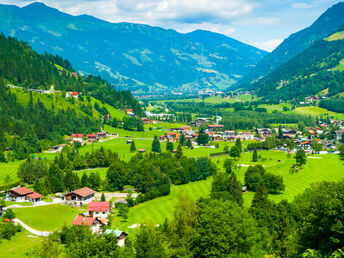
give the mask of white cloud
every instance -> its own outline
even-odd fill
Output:
[[[304,2],[294,2],[296,3],[292,3],[291,6],[296,9],[307,9],[312,8],[316,5]]]
[[[253,45],[261,49],[271,52],[283,42],[283,39],[274,39],[266,41],[262,42],[259,42],[253,43]]]

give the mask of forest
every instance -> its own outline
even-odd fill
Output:
[[[331,111],[340,113],[344,113],[344,97],[339,96],[335,96],[337,97],[328,98],[321,101],[320,100],[319,107],[324,108]]]
[[[328,88],[331,96],[343,91],[344,74],[334,68],[339,65],[340,61],[344,59],[344,40],[333,41],[321,40],[315,42],[312,46],[285,64],[282,65],[270,74],[251,86],[252,88],[257,89],[257,95],[264,97],[264,99],[281,99],[286,100],[299,99],[316,94],[321,91]]]

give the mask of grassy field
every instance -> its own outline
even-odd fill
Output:
[[[85,172],[87,175],[88,177],[91,173],[95,173],[97,172],[99,173],[102,180],[104,180],[106,177],[107,172],[108,168],[97,168],[93,169],[85,170],[76,171],[76,172],[80,179],[81,179],[82,176]]]
[[[283,111],[283,107],[287,107],[287,108],[291,109],[292,105],[288,103],[280,103],[282,104],[270,105],[264,104],[257,106],[260,108],[266,108],[268,112],[273,112],[275,110],[283,112],[281,111]]]
[[[17,162],[1,163],[0,164],[0,185],[9,184],[9,183],[13,183],[19,180],[17,176],[17,170],[21,162],[22,161],[15,161]]]
[[[326,39],[326,40],[331,41],[340,40],[344,39],[344,32],[342,31],[335,33],[327,38]]]
[[[342,114],[330,111],[327,110],[319,107],[313,106],[309,106],[305,107],[298,107],[292,112],[294,112],[305,115],[318,116],[327,115],[332,116],[337,119],[344,119],[344,114]]]
[[[38,237],[31,234],[27,231],[23,229],[22,232],[18,233],[13,237],[9,240],[4,240],[3,238],[0,244],[0,258],[19,258],[26,257],[25,253],[29,249],[31,249],[37,247],[41,242],[45,238]]]
[[[52,204],[52,205],[24,208],[19,208],[15,209],[16,217],[21,220],[26,224],[31,227],[37,230],[44,231],[51,231],[60,230],[63,225],[70,225],[77,214],[81,213],[86,211],[65,205],[59,204]]]
[[[112,118],[116,118],[120,120],[122,120],[125,115],[125,113],[120,110],[117,109],[107,104],[105,104],[106,109],[108,110],[110,115]],[[101,107],[103,106],[102,102],[97,99],[96,99],[93,97],[91,97],[91,103],[93,107],[96,102],[99,104],[100,108]]]
[[[285,152],[275,151],[262,151],[258,153],[263,158],[258,164],[251,161],[252,157],[252,153],[243,153],[241,158],[237,160],[237,164],[243,165],[237,169],[236,173],[239,181],[244,185],[244,176],[248,165],[262,164],[265,168],[267,172],[283,176],[284,182],[286,186],[285,190],[282,194],[276,195],[270,195],[271,200],[278,202],[284,199],[292,201],[296,195],[303,193],[311,184],[323,181],[337,181],[344,178],[344,162],[339,159],[338,155],[314,155],[313,158],[308,158],[306,166],[298,174],[290,174],[289,169],[295,162],[294,157],[288,157]],[[133,224],[140,224],[146,221],[151,221],[156,224],[161,224],[165,218],[171,219],[173,215],[173,210],[178,198],[179,192],[190,196],[196,200],[201,196],[206,197],[210,193],[212,178],[203,181],[195,182],[189,184],[171,187],[171,194],[139,205],[130,209],[128,221],[122,221],[118,216],[114,216],[113,221],[113,227],[118,227],[124,229]],[[248,208],[253,198],[254,192],[248,192],[244,194],[244,205]],[[223,171],[223,162],[227,157],[211,158],[218,167],[220,172]],[[129,229],[129,232],[134,230]]]

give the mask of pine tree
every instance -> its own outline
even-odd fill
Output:
[[[278,132],[278,139],[282,139],[283,138],[283,134],[282,127],[283,126],[279,125]]]
[[[252,162],[257,162],[258,160],[258,156],[257,151],[255,148],[253,152]]]
[[[181,134],[180,139],[180,141],[179,141],[182,146],[184,146],[186,142],[185,135],[183,134]]]
[[[136,150],[135,142],[133,140],[130,146],[130,152],[135,152]]]
[[[159,140],[157,136],[155,134],[154,139],[152,143],[152,152],[155,152],[160,153],[161,151],[160,141]]]
[[[166,147],[166,151],[173,152],[174,147],[172,142],[167,142]]]
[[[89,187],[89,179],[86,173],[84,173],[81,179],[81,185],[84,187]]]
[[[107,200],[106,199],[104,193],[102,193],[101,198],[102,203],[103,202]]]
[[[228,190],[235,200],[241,207],[243,203],[242,191],[242,187],[240,182],[238,181],[236,176],[235,173],[232,173],[229,179],[228,188]]]
[[[236,145],[239,149],[241,154],[242,150],[242,146],[240,138],[237,138],[236,140],[235,147]]]
[[[176,154],[175,152],[175,157],[178,159],[180,159],[183,155],[181,144],[179,144],[177,150]]]
[[[190,139],[188,139],[186,143],[186,147],[190,148],[191,150],[193,148],[192,143]]]

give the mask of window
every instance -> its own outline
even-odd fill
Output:
[[[104,214],[105,214],[105,212],[101,213]]]

